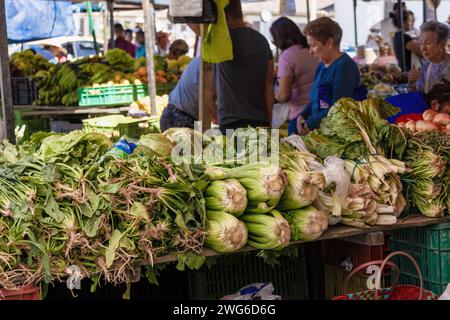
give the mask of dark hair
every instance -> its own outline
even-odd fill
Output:
[[[136,35],[140,35],[145,36],[145,34],[143,30],[140,30],[136,32]]]
[[[432,32],[436,34],[437,40],[438,43],[445,42],[447,42],[449,35],[449,31],[448,27],[444,24],[436,21],[428,21],[423,24],[420,28],[421,32]]]
[[[333,39],[334,45],[339,47],[341,42],[343,33],[342,29],[337,22],[333,21],[331,18],[325,17],[321,17],[307,24],[304,30],[305,35],[310,36],[314,38],[324,44],[325,44],[328,39]]]
[[[169,50],[169,54],[170,54],[177,58],[180,56],[187,54],[189,50],[189,46],[188,45],[184,40],[180,39],[176,40],[170,45]]]
[[[392,12],[388,15],[391,19],[393,24],[396,28],[400,28],[400,17],[399,12]],[[409,19],[411,16],[411,14],[412,12],[405,10],[403,10],[403,23],[406,23]]]
[[[227,17],[231,17],[237,19],[243,19],[243,14],[242,10],[241,1],[239,0],[229,0],[229,3],[227,7],[225,7],[225,13]]]
[[[309,48],[306,37],[303,34],[297,25],[293,21],[285,17],[281,17],[275,21],[270,28],[270,32],[272,36],[274,43],[279,49],[284,50],[294,45],[300,45],[305,48]]]
[[[114,30],[117,32],[123,32],[124,30],[123,26],[119,23],[116,23],[114,26]]]
[[[131,29],[127,29],[123,32],[127,33],[131,33],[132,35],[133,31]]]
[[[444,104],[450,103],[450,81],[443,79],[445,80],[442,80],[438,83],[433,86],[430,92],[426,95],[426,99],[429,105],[430,103],[430,106],[433,100],[437,100],[441,105]]]
[[[393,11],[396,12],[398,11],[398,3],[396,2],[393,7]],[[407,9],[406,7],[406,3],[404,2],[400,3],[402,4],[402,10],[406,10]]]

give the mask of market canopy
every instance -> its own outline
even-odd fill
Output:
[[[75,28],[73,18],[73,12],[83,10],[86,4],[85,0],[5,0],[6,16],[7,20],[8,38],[8,43],[18,43],[63,36],[71,36],[75,35]],[[142,0],[116,0],[112,2],[114,11],[125,10],[142,10]],[[99,1],[93,0],[93,10],[96,11],[106,9],[106,1]],[[153,0],[156,9],[167,7],[171,0]]]
[[[8,43],[17,43],[54,37],[75,35],[75,28],[72,13],[72,1],[58,1],[36,0],[5,0],[5,6],[6,12]]]

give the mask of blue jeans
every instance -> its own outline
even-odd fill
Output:
[[[194,128],[194,121],[196,120],[189,115],[178,109],[174,106],[169,104],[164,110],[161,116],[160,121],[160,131],[163,132],[170,128]]]
[[[288,126],[288,135],[291,136],[289,135],[299,134],[298,130],[297,129],[297,118],[293,118],[295,119],[290,120]]]

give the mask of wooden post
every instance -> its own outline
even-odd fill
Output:
[[[156,99],[156,86],[155,75],[154,56],[155,32],[154,9],[153,5],[150,0],[142,0],[142,5],[144,13],[144,21],[145,37],[146,55],[147,63],[148,85],[148,91],[150,99],[151,111],[152,116],[157,116]]]
[[[108,44],[108,50],[113,49],[115,46],[115,42],[114,21],[114,17],[113,0],[108,0],[108,4],[107,2],[108,7],[110,22],[110,41]]]
[[[1,97],[5,135],[9,142],[15,144],[15,127],[13,109],[13,105],[11,81],[9,61],[6,17],[5,0],[0,0],[0,71]]]
[[[201,51],[202,58],[200,68],[199,109],[199,120],[202,124],[202,128],[203,132],[211,128],[211,124],[214,101],[213,99],[215,90],[215,84],[212,67],[212,64],[203,61],[203,56]],[[201,42],[204,38],[206,25],[200,25],[201,37]]]

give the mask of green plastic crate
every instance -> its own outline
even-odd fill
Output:
[[[124,105],[131,104],[135,100],[134,87],[133,85],[117,85],[119,86],[95,87],[90,87],[80,88],[78,91],[79,106],[97,106],[120,105]]]
[[[391,249],[394,251],[404,251],[412,255],[418,263],[422,273],[425,288],[439,295],[443,292],[450,281],[450,223],[445,223],[427,227],[395,230],[391,235]],[[395,257],[394,262],[400,267],[401,273],[400,282],[418,285],[418,275],[413,266],[408,260],[401,257]]]
[[[150,116],[148,122],[150,127],[149,128],[150,132],[153,133],[160,133],[160,117],[158,116]]]
[[[168,94],[175,88],[176,84],[177,83],[164,83],[166,84],[160,83],[162,84],[156,84],[156,91],[157,95],[161,96],[162,95]],[[148,88],[147,84],[143,84],[141,85],[136,85],[135,87],[135,91],[136,99],[137,99],[148,96]]]
[[[21,128],[25,124],[25,128],[22,140],[27,140],[33,133],[41,131],[50,131],[50,119],[41,117],[33,118],[24,118],[22,113],[26,111],[30,111],[33,109],[28,109],[26,110],[14,110],[15,126]]]
[[[111,140],[116,141],[120,138],[125,135],[130,138],[138,138],[142,135],[150,133],[150,126],[148,121],[148,117],[142,118],[136,118],[128,117],[121,115],[112,115],[108,116],[100,117],[88,119],[83,120],[83,129],[87,132],[98,132],[108,136]]]
[[[284,299],[288,299],[303,300],[308,299],[308,292],[305,261],[303,252],[299,249],[299,257],[294,259],[284,257],[279,260],[281,264],[274,267],[264,263],[263,259],[257,257],[255,252],[219,256],[215,265],[209,269],[206,265],[197,271],[192,271],[188,272],[189,291],[191,299],[196,300],[214,300],[219,299],[226,295],[234,294],[244,287],[253,283],[264,283],[271,282],[274,287],[274,294],[279,295]]]

